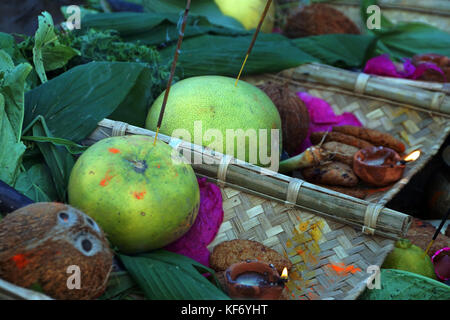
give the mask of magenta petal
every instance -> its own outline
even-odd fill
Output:
[[[417,67],[415,71],[409,78],[414,80],[418,78],[423,75],[424,72],[430,69],[438,72],[443,76],[444,82],[446,79],[445,75],[441,68],[436,65],[432,63],[424,62],[425,63],[420,63]]]
[[[372,74],[381,76],[398,77],[402,77],[398,72],[396,67],[394,63],[392,62],[387,54],[381,55],[368,60],[363,71],[364,73],[368,74]]]
[[[310,138],[311,132],[323,131],[327,131],[331,130],[333,126],[346,125],[363,126],[354,114],[347,112],[337,116],[330,105],[325,101],[319,98],[312,96],[305,92],[297,92],[297,94],[303,101],[310,114],[310,124],[307,137],[299,146],[293,156],[302,152],[312,145]]]
[[[212,183],[207,182],[205,178],[199,178],[198,181],[200,189],[200,205],[198,215],[193,225],[186,234],[174,242],[165,247],[166,250],[184,255],[206,266],[209,266],[209,251],[207,247],[214,239],[223,221],[222,194],[219,187]]]
[[[404,59],[403,67],[403,71],[399,72],[400,73],[402,77],[408,78],[410,77],[415,73],[417,69],[413,64],[411,60],[406,58],[407,59]]]

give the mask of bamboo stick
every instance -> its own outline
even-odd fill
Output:
[[[207,148],[159,134],[158,139],[170,144],[176,142],[178,150],[183,151],[183,155],[189,159],[202,159],[201,163],[193,163],[192,167],[198,176],[206,177],[211,181],[215,181],[229,187],[234,188],[272,200],[286,202],[289,184],[296,179],[232,158],[226,170],[226,178],[224,182],[218,179],[220,168],[219,164],[223,161],[224,155]],[[295,206],[309,211],[320,216],[361,229],[364,225],[365,214],[370,203],[365,201],[326,189],[306,182],[302,182],[301,188],[296,198]],[[384,207],[379,214],[375,235],[396,239],[405,236],[411,223],[411,217],[402,213]],[[124,129],[121,134],[136,134],[154,137],[156,133],[152,131],[110,120],[106,118],[99,123],[97,128],[82,144],[91,145],[100,140],[112,136],[113,128],[118,125]]]
[[[291,78],[295,80],[300,80],[339,87],[351,91],[355,91],[367,95],[386,98],[403,103],[418,107],[428,112],[436,112],[450,115],[450,97],[442,92],[434,92],[405,85],[398,84],[394,86],[391,81],[386,81],[379,77],[375,77],[360,73],[349,71],[315,63],[310,64],[305,64],[294,69],[290,69],[282,72],[281,75],[287,78]]]

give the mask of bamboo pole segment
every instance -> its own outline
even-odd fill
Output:
[[[198,176],[204,177],[221,185],[241,190],[267,199],[274,200],[308,210],[313,214],[355,227],[367,234],[379,235],[391,239],[397,239],[405,236],[411,223],[411,216],[386,208],[382,206],[329,190],[306,182],[302,180],[286,176],[231,157],[201,146],[167,136],[159,133],[158,138],[179,151],[189,161]],[[99,123],[97,128],[82,144],[91,145],[100,140],[115,135],[131,135],[136,134],[154,137],[156,133],[152,131],[108,119],[104,119]],[[297,188],[291,188],[294,184]]]
[[[418,107],[424,111],[442,113],[450,116],[450,97],[443,92],[435,92],[400,84],[394,85],[390,82],[383,79],[362,73],[358,73],[315,63],[305,64],[296,68],[287,70],[281,73],[282,76],[296,80],[329,85],[342,88],[346,90],[369,96],[380,97],[386,98],[391,100]]]

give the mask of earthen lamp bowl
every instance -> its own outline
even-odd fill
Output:
[[[276,300],[280,297],[285,286],[284,282],[281,278],[274,266],[266,263],[254,260],[246,260],[248,261],[239,262],[232,265],[225,271],[225,279],[226,289],[230,297],[234,299],[248,299],[271,300]],[[243,284],[235,280],[239,277],[239,276],[248,272],[257,273],[264,277],[267,281],[258,285],[249,285]]]
[[[367,147],[360,150],[354,154],[353,170],[360,179],[372,185],[380,187],[389,185],[402,178],[406,165],[400,162],[402,159],[396,151],[386,147]]]

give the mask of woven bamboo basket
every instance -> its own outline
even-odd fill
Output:
[[[446,0],[378,0],[378,4],[383,13],[388,19],[394,23],[407,22],[415,21],[429,24],[443,30],[450,30],[450,2]],[[344,13],[349,18],[358,26],[363,27],[363,22],[360,13],[360,0],[331,0],[329,1],[321,1]],[[306,4],[309,1],[289,0],[277,0],[278,10],[279,24],[283,24],[287,13]]]
[[[405,155],[418,149],[422,152],[421,157],[413,163],[407,165],[402,179],[389,187],[371,190],[365,200],[374,203],[385,205],[417,174],[438,151],[450,132],[450,96],[441,90],[434,91],[421,88],[403,83],[399,83],[383,77],[376,77],[317,64],[307,64],[297,68],[284,71],[276,75],[270,74],[245,79],[254,84],[261,84],[269,80],[281,84],[288,84],[291,89],[297,92],[306,92],[328,102],[336,114],[351,112],[357,117],[364,127],[390,133],[404,143],[406,147]]]
[[[355,299],[365,290],[367,282],[372,273],[368,271],[369,266],[380,267],[388,253],[392,250],[395,239],[405,235],[411,222],[411,217],[380,205],[371,203],[316,186],[295,178],[285,176],[184,141],[159,134],[157,137],[182,153],[184,157],[191,160],[200,154],[204,157],[201,163],[191,162],[197,176],[204,177],[220,186],[223,197],[224,220],[215,239],[209,246],[210,250],[223,241],[235,239],[245,239],[258,241],[284,255],[295,265],[290,271],[290,277],[284,297],[288,299]],[[135,134],[154,136],[155,132],[112,120],[105,119],[99,123],[98,127],[83,144],[90,145],[102,139],[112,136]]]

